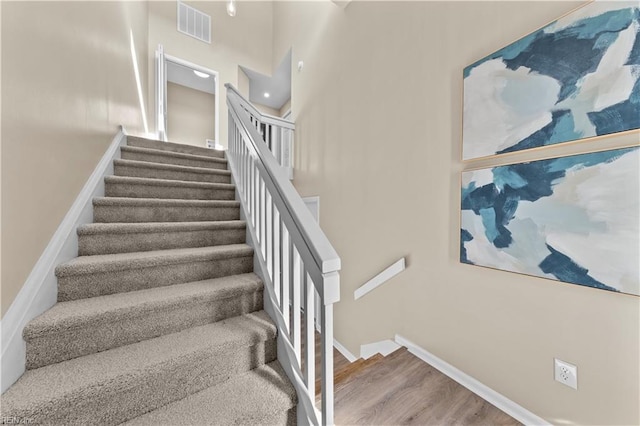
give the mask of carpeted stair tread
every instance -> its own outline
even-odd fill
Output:
[[[227,160],[223,158],[213,157],[201,155],[187,153],[183,153],[150,148],[146,148],[131,146],[122,146],[121,149],[122,152],[132,152],[162,156],[166,157],[202,161],[213,163],[222,163],[226,164]]]
[[[172,285],[252,272],[253,268],[253,249],[245,244],[230,244],[219,246],[175,249],[85,256],[81,256],[58,266],[56,272],[58,283],[58,301],[61,302],[118,293],[130,292],[150,288]]]
[[[219,169],[227,169],[227,160],[221,158],[168,151],[156,149],[143,148],[130,146],[123,146],[120,148],[121,154],[121,158],[125,159],[161,163],[181,165]]]
[[[93,206],[128,206],[173,207],[240,207],[240,201],[226,200],[191,200],[169,199],[139,198],[117,197],[99,197],[93,199]]]
[[[234,244],[232,245],[152,251],[89,256],[80,256],[73,259],[56,267],[55,273],[58,278],[74,275],[81,275],[102,272],[118,271],[129,268],[148,268],[160,265],[168,265],[184,263],[195,261],[205,261],[211,259],[226,259],[241,256],[248,256],[253,254],[253,248],[246,244]]]
[[[262,309],[262,282],[258,276],[251,273],[167,286],[58,303],[49,310],[29,322],[23,333],[27,346],[27,368],[34,368],[156,337],[162,335],[248,313]]]
[[[295,390],[278,361],[275,361],[233,378],[216,386],[211,387],[136,418],[124,424],[129,426],[185,424],[197,425],[273,425],[277,418],[286,418],[286,413],[297,405],[297,396]],[[285,424],[295,424],[295,417],[287,419],[294,422]]]
[[[181,180],[230,183],[231,172],[228,170],[177,165],[134,160],[116,159],[114,162],[114,167],[115,175],[123,176],[144,177],[161,177]]]
[[[176,222],[96,223],[80,226],[77,231],[78,235],[78,252],[80,256],[91,255],[160,250],[182,248],[212,246],[244,243],[246,239],[246,222],[238,220],[230,221]]]
[[[211,324],[191,328],[175,333],[27,371],[2,397],[2,416],[32,418],[35,423],[58,424],[118,423],[130,419],[224,381],[236,374],[256,368],[275,359],[275,341],[276,329],[264,310]]]
[[[231,184],[202,182],[186,181],[165,179],[117,176],[108,176],[104,179],[105,183],[120,184],[132,184],[150,186],[161,186],[181,188],[197,188],[210,189],[233,190],[235,189],[235,185]]]
[[[180,232],[206,230],[241,229],[246,229],[246,222],[242,220],[233,220],[231,221],[213,221],[191,222],[160,222],[138,223],[94,223],[82,225],[78,227],[77,232],[79,236],[86,235],[109,234],[130,234],[145,233],[168,232]]]
[[[105,195],[108,197],[126,197],[143,198],[176,199],[217,200],[235,200],[235,185],[224,183],[211,183],[139,177],[109,176],[104,179],[105,185]]]
[[[23,335],[28,340],[42,335],[49,332],[57,332],[61,330],[82,326],[99,318],[114,317],[127,317],[134,313],[142,315],[142,312],[133,312],[137,309],[148,312],[154,309],[161,309],[176,304],[188,303],[195,298],[217,296],[223,298],[229,297],[249,290],[253,291],[261,288],[261,281],[258,276],[253,273],[245,274],[142,290],[134,292],[122,293],[86,299],[58,303],[41,315],[32,320],[25,328]]]
[[[222,158],[224,158],[224,151],[216,150],[203,147],[199,147],[191,145],[147,139],[135,136],[127,136],[127,145],[129,146],[154,149],[170,151],[180,153],[194,154],[198,155]]]
[[[234,220],[240,219],[240,201],[226,200],[194,200],[120,197],[105,197],[103,198],[94,198],[93,202],[94,210],[94,222],[107,223],[117,222],[121,223],[134,222],[178,222]]]

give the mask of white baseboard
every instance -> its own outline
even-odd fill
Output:
[[[396,343],[407,348],[411,353],[479,396],[520,422],[526,425],[549,425],[550,423],[534,414],[518,404],[492,389],[465,373],[400,335],[396,335],[395,338]]]
[[[377,341],[379,342],[370,343],[365,345],[361,345],[360,354],[361,358],[368,359],[376,354],[380,354],[385,357],[395,351],[401,347],[398,343],[392,340]]]
[[[339,342],[335,339],[334,340],[334,347],[351,363],[355,362],[357,359],[350,351]]]
[[[54,267],[77,256],[78,246],[76,230],[79,225],[93,222],[93,211],[92,198],[104,196],[104,177],[113,173],[113,160],[121,155],[119,149],[126,141],[126,133],[122,126],[57,229],[27,278],[23,286],[2,319],[0,324],[2,345],[1,362],[1,392],[3,393],[25,372],[26,358],[26,346],[22,336],[22,332],[27,323],[53,306],[57,300],[57,281]]]

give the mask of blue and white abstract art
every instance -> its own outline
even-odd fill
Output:
[[[464,75],[463,160],[484,157],[640,128],[640,6],[638,1],[624,2],[595,1],[465,68]]]
[[[463,172],[462,181],[460,262],[547,278],[575,284],[636,295],[640,294],[640,146]]]

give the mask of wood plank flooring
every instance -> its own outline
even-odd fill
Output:
[[[385,357],[377,355],[367,360],[359,359],[351,363],[338,351],[334,348],[334,370],[335,424],[340,426],[355,425],[411,425],[442,426],[455,425],[510,426],[521,425],[516,420],[410,353],[406,348],[402,348]],[[316,405],[320,408],[320,336],[317,332],[315,337],[316,355]],[[304,326],[302,338],[304,354]]]
[[[386,357],[381,357],[363,367],[359,365],[353,374],[347,374],[344,370],[335,372],[335,425],[501,425],[520,425],[517,421],[465,388],[402,348]]]

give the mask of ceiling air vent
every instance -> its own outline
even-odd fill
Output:
[[[178,31],[193,37],[204,42],[209,43],[211,42],[211,17],[196,9],[178,0],[178,10],[177,14],[178,20],[177,25]]]

